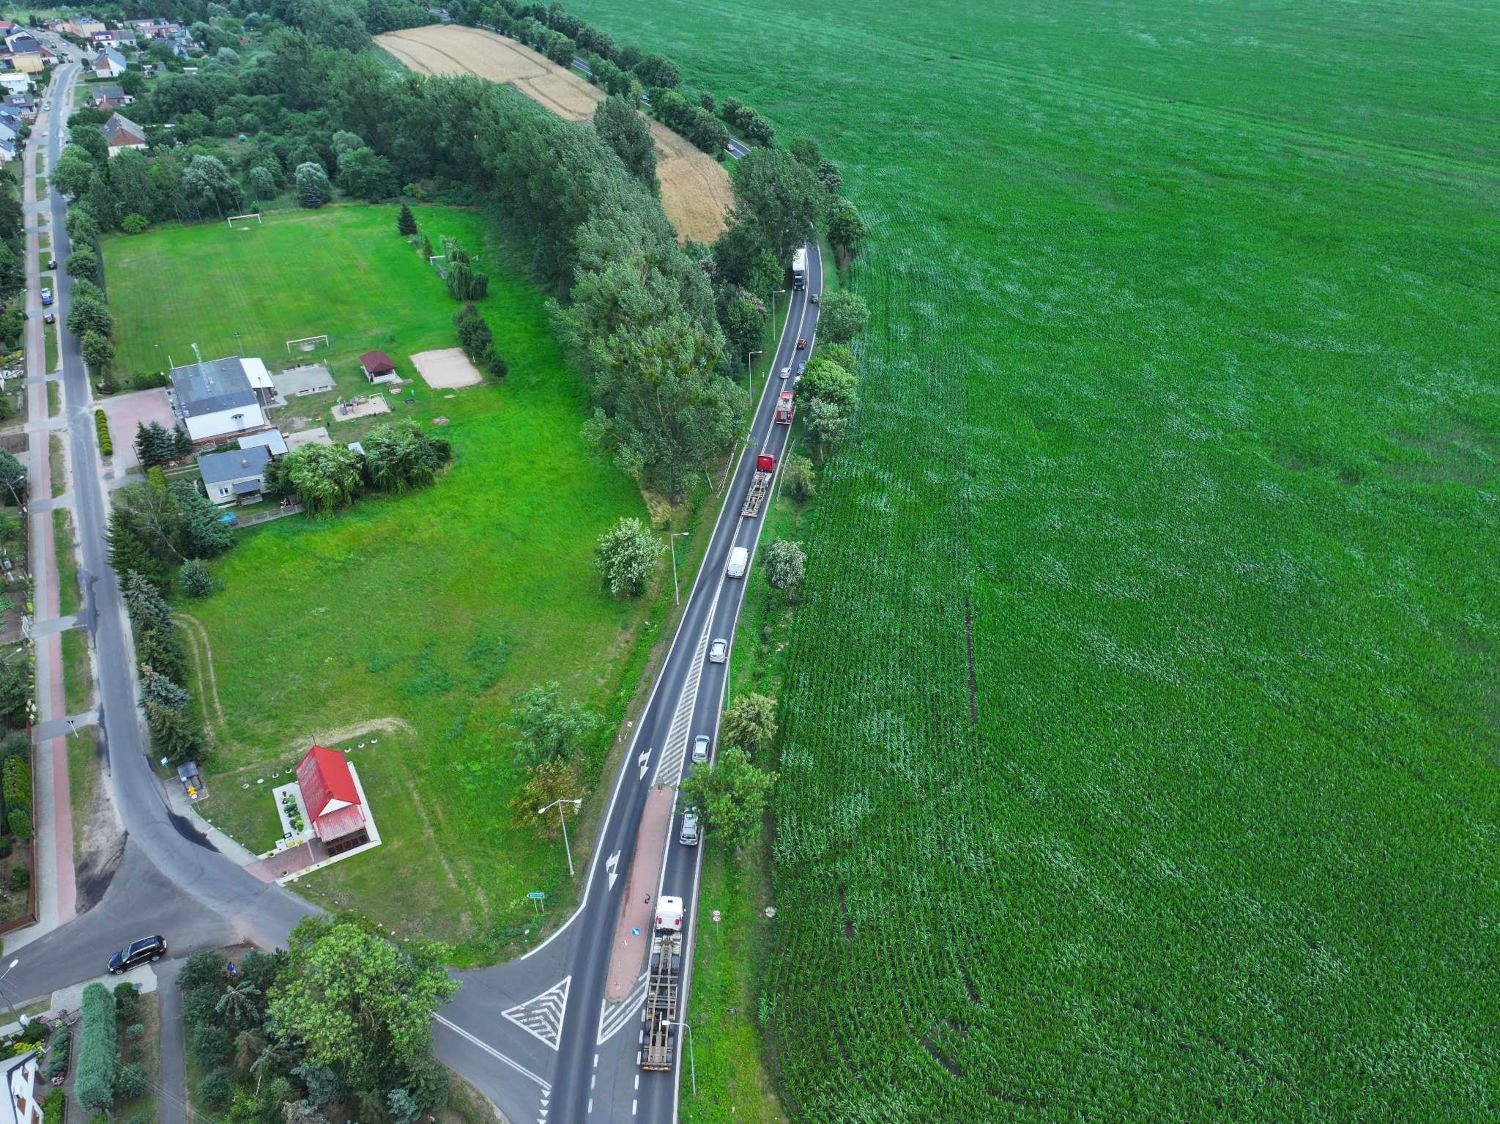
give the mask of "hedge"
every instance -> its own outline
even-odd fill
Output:
[[[71,1040],[71,1033],[66,1024],[59,1024],[52,1031],[47,1042],[47,1059],[43,1069],[44,1076],[49,1080],[65,1075],[68,1069]]]
[[[111,456],[113,452],[112,440],[105,411],[101,408],[96,408],[95,417],[101,456]]]
[[[31,818],[28,812],[23,809],[13,809],[8,816],[8,825],[10,833],[20,839],[27,839],[31,837],[33,830]]]
[[[74,1096],[88,1110],[102,1110],[112,1103],[119,1060],[116,1013],[114,996],[103,984],[91,983],[84,990],[82,997],[82,1028]]]
[[[14,756],[4,760],[3,764],[0,768],[0,793],[3,793],[4,804],[9,809],[30,811],[32,803],[31,788],[32,784],[31,771],[27,760],[19,756]]]

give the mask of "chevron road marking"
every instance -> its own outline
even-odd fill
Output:
[[[571,976],[568,976],[533,998],[504,1011],[503,1016],[552,1049],[558,1049],[566,1008]]]
[[[648,974],[644,971],[634,988],[624,1001],[616,1004],[605,1002],[601,1004],[600,1021],[596,1044],[602,1045],[624,1027],[637,1021],[646,994]]]

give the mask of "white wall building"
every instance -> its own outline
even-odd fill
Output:
[[[170,395],[174,411],[183,422],[194,441],[203,441],[267,427],[264,405],[273,399],[274,387],[264,363],[259,359],[230,357],[176,368],[170,372]]]
[[[43,1118],[43,1110],[35,1098],[35,1085],[37,1073],[37,1052],[32,1051],[5,1060],[0,1065],[0,1070],[4,1075],[6,1094],[0,1101],[0,1124],[40,1124]],[[61,1090],[54,1090],[52,1095],[62,1095]]]

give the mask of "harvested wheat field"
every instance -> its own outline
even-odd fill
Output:
[[[471,74],[494,82],[511,84],[528,97],[568,120],[580,121],[589,117],[605,94],[576,75],[516,41],[491,32],[454,25],[432,25],[381,34],[374,41],[412,71],[438,75]],[[713,241],[725,228],[725,216],[734,202],[730,180],[721,164],[660,123],[649,121],[657,152],[657,174],[661,183],[663,210],[682,240]]]

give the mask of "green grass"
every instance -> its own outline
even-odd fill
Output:
[[[66,710],[67,714],[78,714],[87,708],[92,696],[92,674],[86,632],[81,628],[73,628],[61,633],[61,643],[65,688]]]
[[[202,811],[252,848],[267,847],[278,833],[268,790],[293,767],[314,734],[326,740],[353,725],[390,717],[410,726],[354,739],[353,754],[386,844],[308,879],[302,888],[327,904],[353,904],[402,932],[464,944],[453,953],[460,961],[490,956],[528,936],[530,889],[565,903],[572,892],[556,845],[511,827],[508,805],[517,785],[504,726],[512,696],[551,678],[614,720],[634,690],[646,643],[657,634],[649,603],[613,603],[600,589],[591,558],[596,536],[622,514],[643,515],[645,505],[629,480],[591,455],[580,437],[584,389],[564,365],[539,292],[523,281],[476,212],[419,207],[418,216],[433,232],[454,231],[486,259],[492,294],[481,305],[512,371],[504,387],[489,383],[446,397],[420,388],[410,414],[423,423],[446,415],[455,463],[432,488],[402,497],[367,498],[323,524],[291,518],[251,529],[215,568],[224,591],[184,606],[206,629],[223,723],[203,672],[197,683],[218,741],[206,779],[212,795]],[[235,253],[194,257],[194,247],[245,236],[217,227],[174,229],[107,244],[113,308],[149,315],[154,299],[141,296],[180,250],[197,265],[195,284],[231,293],[266,320],[240,320],[247,344],[306,334],[327,317],[314,294],[338,290],[345,275],[364,277],[373,311],[339,295],[341,321],[383,325],[399,363],[410,349],[455,345],[450,320],[456,309],[437,278],[395,234],[393,209],[336,208],[267,221],[267,236],[285,221],[297,236],[258,264]],[[226,318],[191,295],[173,330],[212,354]],[[200,632],[185,629],[203,666]],[[122,311],[125,340],[141,329]]]
[[[54,548],[57,565],[59,616],[67,616],[77,612],[80,604],[80,595],[75,556],[73,549],[72,520],[71,513],[65,510],[53,511],[54,536]]]
[[[1147,1],[984,5],[942,0],[921,10],[876,0],[809,12],[757,0],[738,5],[582,0],[569,8],[622,41],[650,41],[698,83],[767,111],[784,137],[820,135],[873,231],[850,281],[877,313],[863,342],[863,410],[810,515],[808,589],[789,647],[776,838],[777,946],[764,982],[771,1057],[789,1116],[822,1120],[1485,1118],[1495,1114],[1500,1055],[1492,1030],[1497,808],[1493,748],[1500,733],[1497,616],[1500,292],[1489,14],[1454,2],[1260,9]]]
[[[49,417],[56,417],[61,411],[61,384],[55,380],[47,384],[48,411]],[[44,331],[47,336],[50,347],[55,350],[55,345],[51,344],[51,333],[44,327]]]
[[[82,864],[86,857],[84,847],[89,822],[98,794],[101,775],[97,736],[95,728],[81,728],[77,734],[71,734],[67,740],[70,798],[73,811],[74,855],[75,864]],[[64,633],[65,639],[73,633]]]
[[[66,493],[68,486],[63,439],[60,434],[49,434],[49,472],[52,498],[56,498]]]
[[[50,373],[58,368],[59,356],[58,325],[48,326],[44,324],[43,328],[44,348],[44,360],[46,371]]]

